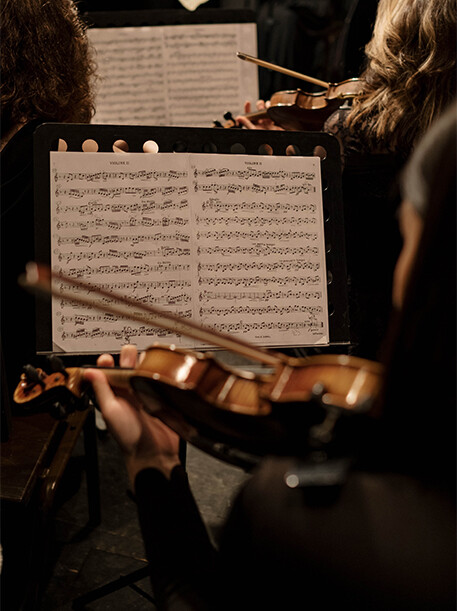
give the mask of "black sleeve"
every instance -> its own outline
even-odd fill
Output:
[[[139,519],[150,569],[151,583],[159,608],[172,611],[191,610],[205,611],[216,608],[212,603],[216,589],[217,553],[211,542],[189,486],[187,475],[182,467],[174,467],[170,481],[156,469],[142,470],[137,476],[135,482],[135,493],[138,506]]]

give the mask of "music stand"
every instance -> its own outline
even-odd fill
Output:
[[[95,102],[96,110],[92,123],[204,126],[222,117],[222,113],[229,110],[235,113],[242,112],[245,98],[258,99],[258,69],[235,58],[240,46],[248,53],[257,54],[257,35],[256,14],[250,9],[209,9],[203,10],[144,10],[97,12],[89,12],[82,15],[88,26],[88,36],[95,50],[100,80]]]
[[[219,23],[255,23],[256,19],[254,11],[247,9],[216,9],[206,8],[202,11],[189,11],[185,9],[156,9],[107,11],[90,11],[83,13],[82,17],[88,26],[98,28],[127,27],[200,24]]]
[[[329,322],[329,346],[349,344],[349,328],[344,229],[341,183],[341,166],[339,144],[334,136],[319,132],[298,132],[203,128],[60,124],[44,124],[37,129],[34,136],[35,182],[35,207],[36,257],[38,261],[50,265],[51,220],[50,215],[50,151],[57,149],[59,139],[65,141],[68,151],[82,151],[82,144],[89,139],[97,142],[99,152],[113,152],[113,142],[120,140],[127,142],[130,152],[142,152],[144,143],[150,139],[158,143],[160,152],[174,152],[259,155],[268,151],[276,155],[286,155],[292,148],[295,154],[304,156],[321,155],[321,168],[327,277],[327,287]],[[48,354],[52,352],[51,323],[51,297],[37,300],[37,353]]]

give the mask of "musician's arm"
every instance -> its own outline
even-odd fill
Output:
[[[235,117],[235,121],[242,127],[253,130],[257,129],[282,131],[284,129],[274,124],[270,118],[266,117],[255,122],[251,121],[248,116],[251,112],[251,101],[246,101],[244,105],[244,110],[245,114]],[[262,111],[268,108],[270,103],[269,101],[265,102],[264,100],[257,100],[256,105],[256,111]]]
[[[212,604],[217,554],[212,545],[190,489],[185,471],[181,465],[178,457],[179,437],[159,420],[144,412],[133,398],[114,394],[103,372],[96,369],[86,370],[85,378],[92,383],[97,401],[110,431],[123,452],[131,485],[137,500],[139,520],[150,568],[151,583],[160,608],[165,608],[169,611],[193,610],[204,611],[215,608]],[[124,346],[121,352],[120,365],[127,368],[136,367],[137,353],[133,346]],[[110,355],[102,355],[98,360],[99,367],[110,367],[115,363]]]
[[[119,445],[123,453],[132,489],[138,472],[145,468],[157,468],[165,477],[169,478],[173,468],[180,463],[179,456],[179,439],[178,435],[156,418],[149,415],[143,410],[132,394],[120,393],[115,394],[103,372],[98,369],[90,369],[85,372],[85,379],[91,383],[94,389],[100,409],[111,433]],[[135,368],[137,364],[137,348],[128,344],[122,348],[120,358],[120,367]],[[115,364],[111,355],[103,354],[96,362],[99,367],[109,368]]]

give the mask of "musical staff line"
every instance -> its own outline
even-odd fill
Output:
[[[119,250],[113,249],[84,252],[77,252],[71,251],[63,253],[56,249],[54,253],[59,262],[64,262],[68,264],[72,261],[91,261],[101,259],[122,259],[127,260],[134,259],[142,259],[152,257],[162,258],[175,257],[186,257],[190,256],[190,249],[177,247],[166,246],[162,246],[156,249],[140,250]]]
[[[259,270],[273,271],[292,270],[296,271],[306,269],[314,271],[320,270],[320,262],[316,262],[293,260],[295,261],[263,262],[249,262],[227,263],[222,263],[208,264],[198,263],[198,273],[206,271],[207,272],[224,273],[228,271],[244,271]]]

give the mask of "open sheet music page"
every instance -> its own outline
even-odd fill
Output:
[[[243,113],[245,100],[258,100],[258,86],[257,67],[235,57],[240,49],[256,56],[256,25],[252,23],[232,24],[217,24],[101,28],[88,29],[88,35],[95,48],[99,77],[96,99],[96,112],[93,123],[211,127],[215,119],[223,121],[222,115],[228,110],[234,115]]]
[[[261,346],[302,346],[328,343],[328,317],[320,161],[319,157],[289,157],[172,153],[142,154],[51,152],[51,265],[54,270],[129,296]],[[53,350],[68,352],[118,351],[121,344],[133,342],[142,350],[157,341],[193,348],[203,347],[193,340],[113,316],[88,307],[54,298],[52,308]],[[103,298],[91,293],[89,298],[103,302]]]

